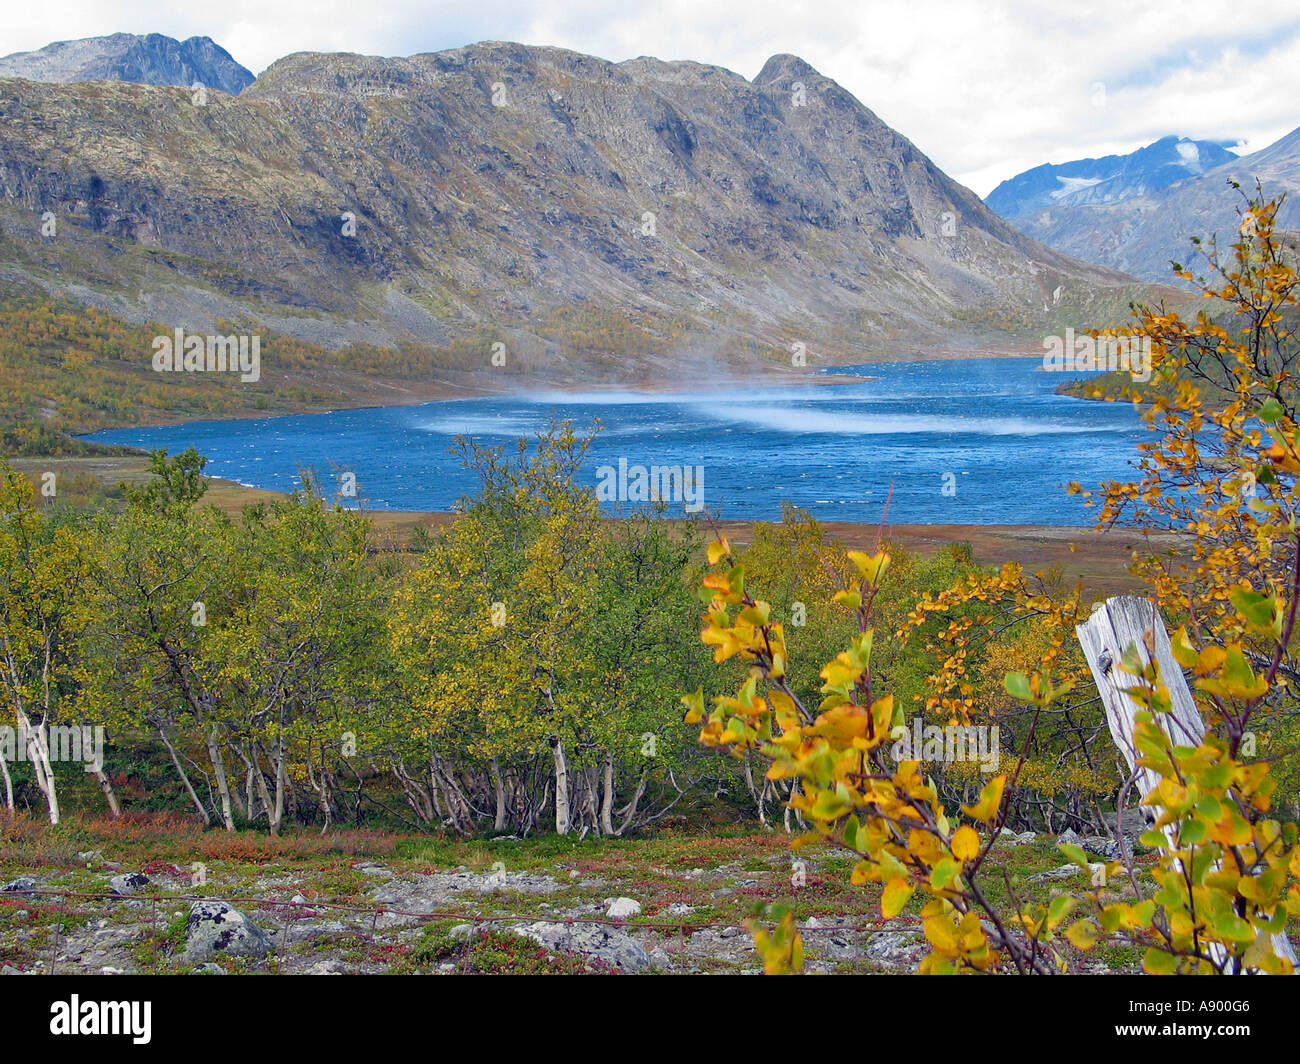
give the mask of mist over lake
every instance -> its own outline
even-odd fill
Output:
[[[359,501],[368,509],[446,511],[478,484],[448,448],[458,433],[493,446],[542,430],[553,417],[569,418],[582,430],[598,418],[602,424],[581,477],[595,489],[599,467],[673,466],[702,471],[703,505],[730,520],[778,518],[785,499],[825,520],[879,521],[892,482],[891,523],[1088,524],[1091,512],[1062,489],[1071,479],[1091,488],[1102,480],[1132,476],[1136,443],[1146,435],[1137,412],[1127,403],[1091,402],[1053,394],[1063,375],[1044,372],[1035,358],[880,363],[841,369],[873,378],[819,386],[720,388],[713,393],[652,394],[628,392],[548,393],[451,400],[410,406],[102,431],[86,439],[177,453],[192,444],[210,460],[205,472],[259,488],[292,491],[305,468],[316,471],[327,492],[335,491],[339,472],[356,472]],[[670,507],[684,513],[684,501]]]

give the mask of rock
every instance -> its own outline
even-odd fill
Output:
[[[193,969],[193,974],[210,975],[223,975],[227,974],[223,968],[215,963],[211,962],[207,962],[200,965]]]
[[[732,895],[736,892],[730,888],[720,888],[720,889],[713,891],[711,896],[715,898],[723,897]]]
[[[1058,844],[1070,844],[1078,846],[1082,846],[1083,840],[1073,829],[1068,829],[1058,837]]]
[[[1073,864],[1066,864],[1053,869],[1032,875],[1028,877],[1029,881],[1040,882],[1069,878],[1081,872],[1080,868]]]
[[[224,49],[207,37],[195,37],[182,41],[159,34],[140,35],[128,33],[116,34],[51,44],[36,51],[8,56],[0,61],[1,77],[23,77],[38,81],[57,82],[106,80],[189,87],[195,82],[235,95],[254,81],[252,73],[236,62]]]
[[[10,965],[6,964],[0,970],[0,975],[19,975],[23,974],[21,970]]]
[[[193,902],[186,927],[186,940],[185,959],[192,962],[206,960],[217,954],[263,958],[271,951],[271,942],[267,935],[255,926],[247,916],[227,903],[216,899],[206,899]]]
[[[16,894],[28,894],[37,889],[37,881],[30,877],[20,877],[0,887],[0,892]]]
[[[804,924],[804,936],[806,947],[815,951],[822,961],[833,960],[838,961],[855,959],[863,954],[860,936],[839,926],[838,917],[810,917]],[[740,929],[736,927],[735,932],[739,933]]]
[[[1015,837],[1015,844],[1022,845],[1033,843],[1037,837],[1035,833],[1031,831],[1026,831]]]
[[[661,948],[655,948],[649,952],[652,967],[662,970],[669,968],[671,965],[671,959],[667,952]]]
[[[1121,847],[1118,841],[1101,836],[1089,836],[1083,838],[1080,844],[1085,851],[1112,860],[1120,858],[1121,854]]]
[[[1152,819],[1147,809],[1129,807],[1125,810],[1122,819],[1115,813],[1104,815],[1104,821],[1107,832],[1113,837],[1117,837],[1119,833],[1118,826],[1122,824],[1124,834],[1130,842],[1130,850],[1139,847],[1139,837],[1149,829]]]
[[[479,874],[467,870],[463,872],[435,873],[418,876],[413,882],[393,877],[375,888],[372,895],[376,902],[397,912],[384,913],[377,922],[380,927],[414,926],[420,923],[419,915],[446,910],[464,905],[456,896],[463,893],[487,894],[505,891],[534,895],[544,895],[564,890],[564,884],[548,876],[518,872]]]
[[[102,966],[99,970],[100,975],[122,975],[126,974],[125,970],[111,966]]]
[[[346,970],[343,964],[334,960],[324,960],[314,964],[303,973],[307,975],[340,975],[344,974]]]
[[[695,907],[683,902],[674,902],[667,907],[664,911],[667,915],[676,916],[684,916],[695,912]]]
[[[139,873],[131,873],[111,877],[109,884],[112,892],[123,896],[133,894],[149,884],[149,878]]]
[[[578,924],[571,925],[543,922],[538,922],[510,928],[512,932],[536,942],[546,949],[568,952],[592,957],[618,968],[624,973],[634,974],[647,970],[652,964],[650,956],[640,943],[622,930],[604,925]]]
[[[626,919],[638,915],[643,911],[640,903],[634,899],[625,897],[617,897],[610,902],[606,914],[610,919]]]
[[[307,921],[292,923],[284,930],[283,937],[284,942],[297,942],[308,941],[322,936],[345,933],[350,930],[349,925],[337,920],[323,920],[321,921]],[[273,929],[267,935],[280,935],[279,929]]]
[[[915,953],[924,946],[924,940],[915,932],[879,932],[872,935],[864,951],[868,959],[880,964],[898,964],[904,962],[911,962]]]

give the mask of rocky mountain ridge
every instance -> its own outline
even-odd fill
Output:
[[[499,342],[511,361],[573,375],[626,375],[627,361],[655,360],[651,375],[675,372],[683,359],[767,357],[788,364],[800,344],[810,364],[933,349],[1031,343],[1052,327],[1043,306],[1076,321],[1120,313],[1135,290],[1128,279],[1039,246],[1000,218],[836,83],[793,55],[774,55],[752,81],[722,68],[647,58],[615,63],[559,49],[491,42],[401,59],[301,53],[276,62],[236,98],[214,91],[201,106],[183,89],[106,82],[60,85],[0,79],[0,262],[10,281],[57,289],[128,316],[204,329],[218,318],[266,325],[317,343],[458,344],[476,365]]]
[[[56,42],[38,50],[0,57],[0,77],[18,77],[42,82],[63,83],[108,80],[157,85],[205,86],[236,94],[253,82],[254,76],[209,37],[195,37],[182,41],[160,34],[138,35],[118,32],[108,36]]]
[[[1257,180],[1268,198],[1289,195],[1278,215],[1279,226],[1300,229],[1300,137],[1299,128],[1263,150],[1229,160],[1156,189],[1131,188],[1127,195],[1110,198],[1088,195],[1090,188],[1046,205],[1029,206],[1013,220],[1026,234],[1063,252],[1155,283],[1184,284],[1173,277],[1170,262],[1178,262],[1202,274],[1207,262],[1191,245],[1190,238],[1217,236],[1224,245],[1236,239],[1245,202],[1243,193],[1254,194]],[[1232,181],[1241,186],[1241,192],[1233,191]]]
[[[1130,154],[1076,160],[1061,164],[1044,164],[1003,182],[984,201],[1001,216],[1013,222],[1046,208],[1115,202],[1136,196],[1152,194],[1178,181],[1232,161],[1236,156],[1218,143],[1168,135]]]

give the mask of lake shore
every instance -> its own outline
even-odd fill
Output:
[[[503,375],[479,371],[456,376],[435,376],[419,382],[380,378],[360,378],[351,387],[349,399],[321,404],[307,404],[270,413],[254,408],[232,410],[212,419],[188,416],[166,417],[148,422],[107,425],[72,437],[96,447],[90,437],[100,432],[172,426],[197,420],[246,421],[353,410],[400,408],[441,401],[535,394],[576,395],[599,393],[635,393],[658,395],[698,392],[721,393],[755,388],[818,387],[860,383],[876,379],[875,375],[841,371],[841,366],[781,370],[770,368],[746,374],[734,366],[721,366],[707,373],[687,364],[679,376],[641,374],[625,380],[581,380],[525,375]],[[843,363],[843,370],[893,362],[974,361],[1002,358],[1041,358],[1041,351],[1020,347],[977,351],[944,349],[907,352],[906,357],[864,357],[863,362]]]
[[[929,556],[953,544],[969,544],[975,562],[994,566],[1013,560],[1032,572],[1058,569],[1068,585],[1080,580],[1089,594],[1101,596],[1138,591],[1141,585],[1126,570],[1134,549],[1186,549],[1191,537],[1159,533],[1147,537],[1132,528],[1113,528],[1099,532],[1089,526],[1058,526],[1038,524],[890,523],[883,527],[884,538],[910,551]],[[54,471],[63,483],[96,482],[107,492],[121,483],[140,484],[149,478],[146,457],[139,455],[15,459],[14,468],[37,480],[45,471]],[[380,541],[394,547],[405,548],[417,528],[435,530],[452,522],[456,515],[446,511],[370,511]],[[234,517],[246,506],[285,497],[281,493],[247,486],[222,478],[209,476],[206,500]],[[852,549],[872,549],[882,533],[880,524],[822,520],[825,531]],[[722,520],[718,529],[738,546],[752,540],[754,522]]]

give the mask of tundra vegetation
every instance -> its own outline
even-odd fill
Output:
[[[4,803],[10,819],[35,809],[53,825],[76,812],[186,812],[214,833],[343,833],[373,826],[450,839],[573,837],[616,845],[660,831],[768,830],[841,857],[852,886],[872,889],[882,917],[919,916],[930,948],[920,972],[1061,971],[1092,948],[1138,949],[1148,972],[1290,971],[1271,941],[1300,910],[1294,630],[1300,595],[1294,321],[1300,278],[1273,228],[1276,204],[1249,202],[1239,242],[1210,256],[1214,313],[1188,321],[1162,307],[1137,307],[1124,335],[1151,339],[1159,391],[1143,409],[1153,437],[1142,445],[1134,482],[1102,485],[1093,495],[1100,521],[1191,533],[1189,553],[1134,552],[1133,565],[1168,624],[1210,730],[1197,747],[1173,745],[1155,722],[1170,710],[1167,681],[1130,654],[1116,667],[1140,674],[1137,746],[1162,783],[1150,795],[1130,795],[1074,633],[1092,606],[1084,588],[1066,586],[1057,573],[981,567],[959,546],[925,558],[890,544],[884,529],[875,550],[850,552],[795,508],[733,546],[704,515],[679,517],[662,505],[608,519],[578,478],[592,435],[562,421],[510,448],[457,444],[480,485],[449,525],[396,546],[305,471],[299,492],[228,516],[207,502],[199,454],[153,455],[153,479],[82,506],[68,506],[7,466],[0,467],[0,666],[8,725],[101,725],[111,740],[94,772],[53,760],[38,742],[5,768]],[[995,850],[1008,831],[1101,833],[1120,801],[1147,813],[1143,875],[1133,855],[1094,867],[1079,846],[1061,846],[1092,888],[1029,898],[1013,889]],[[916,726],[999,728],[1001,763],[900,758],[896,743]],[[768,972],[800,969],[802,938],[792,907],[753,924]]]

